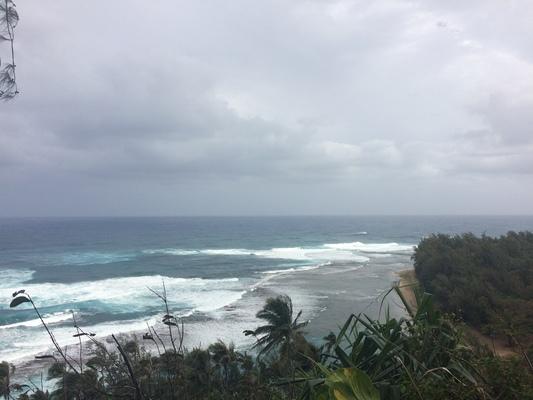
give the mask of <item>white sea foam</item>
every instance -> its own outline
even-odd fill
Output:
[[[116,314],[137,312],[145,318],[99,323],[95,325],[84,325],[84,329],[96,333],[99,338],[115,333],[143,330],[148,322],[153,325],[156,321],[153,316],[160,309],[160,301],[147,289],[150,287],[157,291],[161,291],[163,278],[167,291],[167,295],[172,312],[182,316],[190,315],[196,312],[208,313],[217,319],[221,315],[215,311],[240,299],[248,288],[246,283],[237,278],[215,279],[187,278],[175,278],[156,275],[135,277],[115,278],[98,281],[82,282],[66,284],[60,283],[31,283],[23,286],[41,309],[51,306],[65,308],[64,312],[44,315],[45,322],[51,325],[55,336],[62,345],[75,343],[72,337],[72,327],[65,322],[72,318],[68,308],[78,303],[95,301],[103,303],[103,310]],[[11,360],[34,354],[49,347],[48,337],[40,330],[40,320],[35,318],[27,321],[0,326],[0,359]],[[11,299],[11,293],[22,287],[16,286],[3,288],[0,292],[0,305],[5,308]],[[29,308],[25,303],[17,309]]]
[[[9,336],[0,338],[1,342],[7,341],[8,346],[1,345],[0,359],[11,362],[28,357],[32,357],[38,353],[45,351],[51,347],[50,339],[44,330],[29,330],[28,327],[22,326],[9,331]],[[146,324],[155,325],[158,321],[154,318],[146,318],[137,320],[119,321],[104,323],[89,327],[83,327],[88,331],[95,333],[97,338],[101,340],[106,337],[115,334],[136,331],[140,331],[146,329]],[[62,347],[77,344],[79,339],[73,337],[74,330],[72,326],[51,327],[55,337]],[[82,337],[82,341],[87,341],[87,338]],[[18,337],[16,341],[11,340],[14,337]]]
[[[191,249],[168,248],[164,249],[151,249],[143,250],[143,254],[156,255],[158,254],[165,255],[188,256],[193,255],[210,255],[217,256],[215,255],[230,256],[248,256],[253,255],[253,250],[239,249]]]
[[[294,260],[299,261],[322,261],[326,260],[337,261],[344,261],[365,262],[369,261],[369,254],[375,254],[371,257],[377,257],[379,253],[384,256],[391,254],[403,253],[407,254],[413,251],[414,245],[408,244],[401,244],[393,242],[389,243],[365,243],[357,241],[346,243],[330,243],[313,247],[285,247],[266,249],[248,249],[238,248],[216,249],[165,249],[145,250],[144,253],[149,254],[163,254],[184,256],[197,254],[219,256],[253,256],[262,258]],[[368,234],[365,232],[356,232],[357,235],[363,235]]]
[[[188,311],[174,313],[185,317],[195,312],[208,313],[214,318],[207,322],[208,326],[213,321],[219,321],[226,313],[218,310],[238,300],[245,294],[246,290],[228,290],[242,283],[235,278],[216,280],[188,279],[169,278],[165,277],[165,282],[170,302],[178,301],[189,304],[192,309]],[[31,357],[51,347],[49,339],[45,331],[41,329],[39,320],[35,319],[25,322],[12,324],[0,328],[0,359],[13,362],[27,357]],[[146,330],[146,323],[152,326],[160,323],[160,317],[148,316],[138,319],[109,321],[90,326],[84,325],[84,330],[95,333],[97,338],[101,340],[112,334]],[[45,320],[50,326],[57,340],[63,346],[77,344],[78,340],[72,336],[74,332],[70,324],[56,324],[63,320],[71,319],[71,313],[58,313],[45,316]],[[237,321],[230,326],[238,326],[236,338],[240,338],[242,330],[254,324],[249,322],[242,326]],[[139,277],[148,284],[161,282],[157,278],[145,277]],[[133,287],[143,292],[148,292],[145,286],[130,281]],[[220,329],[210,333],[216,337],[204,343],[215,340],[220,334]],[[131,298],[132,291],[128,291],[128,301],[137,302],[137,298]],[[187,328],[188,335],[194,326],[189,322]],[[147,300],[157,304],[158,300],[149,294],[152,298]],[[37,285],[30,288],[35,292],[39,292]],[[224,322],[220,326],[228,328],[228,323]],[[199,334],[206,329],[200,328]],[[105,283],[105,287],[109,287],[109,283]],[[128,306],[129,310],[136,307]],[[194,341],[194,345],[201,344]]]
[[[200,250],[199,252],[203,254],[210,255],[215,255],[242,256],[246,256],[253,255],[253,251],[252,250],[240,249],[208,249],[204,250]]]
[[[3,291],[4,288],[9,288],[18,285],[33,278],[34,271],[30,270],[20,269],[22,270],[14,269],[7,269],[3,270],[0,270],[0,287]]]
[[[295,268],[293,267],[286,269],[275,270],[263,271],[260,273],[268,275],[281,274],[295,272],[305,271],[314,270],[319,268],[323,265],[314,265],[312,266],[304,266]]]
[[[315,247],[311,248],[303,247],[291,247],[287,248],[274,248],[270,250],[258,250],[253,252],[253,254],[259,257],[278,259],[285,259],[301,261],[344,261],[365,262],[369,261],[369,258],[365,256],[356,254],[351,251],[340,251],[324,247]]]
[[[354,265],[356,266],[350,265],[337,265],[333,268],[329,269],[325,269],[325,270],[321,272],[321,275],[330,275],[335,274],[344,273],[352,271],[356,271],[364,267],[364,265]]]
[[[69,312],[58,312],[60,313],[55,313],[43,316],[43,319],[46,324],[51,325],[60,322],[72,319],[72,314]],[[9,329],[21,327],[34,327],[41,326],[41,320],[37,318],[38,319],[34,319],[5,325],[0,325],[0,329]]]
[[[353,242],[348,243],[339,243],[325,244],[324,247],[325,247],[337,250],[353,251],[357,251],[367,253],[404,253],[413,251],[414,245],[406,244],[400,244],[392,242],[390,243],[371,243]]]
[[[33,256],[27,257],[27,259],[39,265],[48,266],[71,265],[81,266],[88,265],[107,264],[117,262],[123,262],[131,260],[135,257],[135,253],[121,252],[110,252],[89,251],[85,252],[63,253],[39,255],[38,257]]]
[[[218,279],[184,278],[175,278],[156,275],[148,276],[114,278],[96,281],[69,283],[35,283],[23,285],[26,290],[41,307],[95,301],[103,303],[115,312],[143,311],[147,305],[153,305],[157,300],[147,287],[161,290],[163,279],[168,292],[169,301],[191,308],[198,307],[204,310],[209,310],[224,302],[233,301],[236,297],[235,292],[242,292],[242,285],[237,278]],[[18,285],[6,288],[0,292],[0,307],[8,307],[11,293],[22,288]],[[212,296],[216,296],[221,300],[215,304],[212,300]]]
[[[203,294],[201,301],[196,296],[191,298],[190,303],[194,305],[194,310],[201,312],[210,312],[218,310],[225,306],[233,303],[242,298],[242,297],[246,292],[246,290],[242,290],[242,291],[226,293],[226,295],[222,297],[220,294],[221,293],[211,292]]]
[[[200,249],[196,250],[178,249],[158,249],[144,250],[144,254],[161,254],[183,256],[194,255],[198,254],[212,256],[248,256],[272,259],[282,259],[300,261],[342,261],[365,262],[370,261],[368,257],[355,252],[356,249],[347,248],[343,248],[343,244],[339,244],[339,248],[331,247],[334,245],[327,245],[315,247],[294,247],[276,248],[260,250],[246,249]]]
[[[144,255],[145,254],[156,255],[160,254],[163,255],[170,255],[183,256],[199,254],[199,250],[193,250],[179,249],[167,248],[165,249],[151,249],[143,250]]]

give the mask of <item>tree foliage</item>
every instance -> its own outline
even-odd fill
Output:
[[[497,238],[486,236],[477,237],[472,234],[464,234],[459,236],[434,235],[422,240],[416,249],[413,257],[416,274],[424,289],[434,295],[442,310],[459,315],[466,322],[487,334],[496,334],[530,342],[533,338],[533,232],[510,232],[505,235]]]

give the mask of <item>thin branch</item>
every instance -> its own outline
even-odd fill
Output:
[[[42,317],[35,304],[33,300],[29,294],[26,294],[35,311],[39,318],[42,324],[45,328],[50,338],[56,349],[62,357],[68,366],[77,374],[79,374],[79,373],[68,360],[66,356],[61,349],[53,334],[49,329]]]
[[[114,334],[111,335],[116,344],[119,351],[125,363],[129,373],[129,375],[135,388],[135,389],[138,399],[144,399],[138,382],[133,371],[131,364],[126,354],[122,348],[122,347],[116,338]]]

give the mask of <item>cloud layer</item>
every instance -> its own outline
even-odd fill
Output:
[[[149,9],[140,1],[87,2],[62,0],[49,4],[19,4],[21,22],[17,30],[18,77],[22,95],[14,101],[0,105],[0,215],[281,214],[379,213],[533,213],[533,51],[528,40],[532,33],[533,5],[527,0],[505,3],[498,1],[441,2],[433,1],[264,1],[200,2],[164,1]]]

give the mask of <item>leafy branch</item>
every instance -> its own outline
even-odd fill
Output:
[[[11,0],[0,0],[0,42],[7,41],[10,47],[10,62],[2,64],[2,60],[0,58],[0,99],[5,100],[10,100],[16,96],[19,93],[16,80],[16,70],[14,46],[14,31],[19,21],[19,16],[16,10],[14,2]]]

